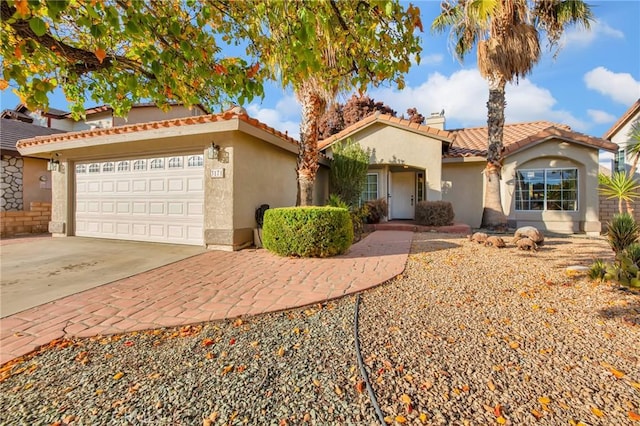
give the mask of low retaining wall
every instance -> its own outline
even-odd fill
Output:
[[[30,202],[30,211],[0,211],[0,237],[7,237],[19,234],[42,233],[48,232],[48,224],[51,219],[51,203],[39,202]]]

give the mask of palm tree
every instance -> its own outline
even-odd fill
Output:
[[[640,159],[640,117],[632,123],[628,133],[627,134],[629,141],[629,143],[626,148],[627,154],[628,157],[632,158],[632,164],[628,174],[634,178],[638,163]]]
[[[618,210],[621,215],[623,212],[623,201],[625,201],[627,208],[627,212],[633,217],[632,213],[629,213],[629,207],[631,202],[635,199],[640,198],[638,191],[640,188],[640,184],[634,179],[632,175],[622,172],[615,172],[611,177],[603,174],[598,175],[600,193],[610,199],[617,198],[618,200]]]
[[[482,226],[491,228],[505,227],[507,222],[501,203],[500,182],[503,163],[503,136],[506,84],[528,75],[541,56],[540,43],[541,33],[545,33],[551,48],[556,47],[565,27],[571,24],[581,24],[588,29],[592,15],[590,7],[582,0],[444,0],[441,5],[441,14],[432,22],[432,30],[436,32],[450,31],[452,46],[457,58],[461,61],[477,44],[477,62],[480,74],[488,81],[489,95],[487,106],[488,141],[487,152],[487,165],[484,172],[486,181]]]

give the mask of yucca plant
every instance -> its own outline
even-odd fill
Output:
[[[624,256],[630,260],[634,265],[640,266],[640,243],[636,242],[635,242],[631,244],[624,250]]]
[[[633,218],[628,213],[624,213],[614,215],[608,226],[607,236],[609,244],[616,255],[622,252],[633,243],[637,241],[640,234],[640,228]]]

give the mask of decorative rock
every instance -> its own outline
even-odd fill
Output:
[[[526,250],[537,251],[537,245],[531,238],[527,237],[523,237],[515,241],[515,243],[518,249],[522,250]]]
[[[520,239],[526,237],[530,238],[534,242],[539,246],[542,246],[544,242],[544,237],[542,233],[536,228],[532,226],[526,226],[517,229],[514,234],[514,238],[512,242],[515,244]]]
[[[472,235],[468,236],[469,241],[472,241],[481,244],[485,243],[488,237],[488,234],[480,232],[477,232]]]
[[[498,248],[502,248],[506,247],[506,245],[504,241],[501,237],[495,236],[488,236],[484,244],[486,247],[490,246]]]

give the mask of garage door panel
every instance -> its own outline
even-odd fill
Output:
[[[121,160],[110,160],[102,162],[80,163],[76,165],[76,220],[75,227],[76,235],[83,236],[177,243],[199,245],[203,244],[204,167],[201,155]]]

